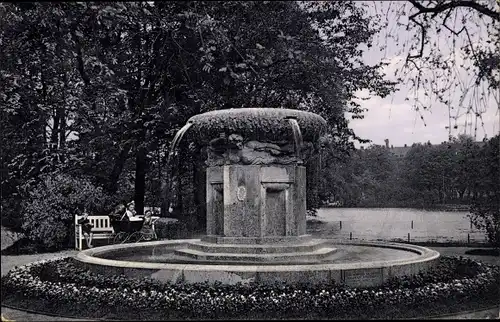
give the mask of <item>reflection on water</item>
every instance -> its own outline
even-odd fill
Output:
[[[346,263],[382,261],[409,259],[415,258],[420,256],[413,252],[403,250],[387,248],[361,246],[357,245],[335,245],[336,252],[322,259],[310,259],[302,258],[285,259],[269,261],[238,260],[223,259],[223,265],[251,265],[268,266],[301,264],[318,264],[335,263],[337,264]],[[220,265],[221,261],[206,259],[194,259],[176,255],[173,248],[169,249],[163,246],[164,250],[157,255],[149,248],[145,248],[139,252],[130,251],[110,253],[106,254],[104,258],[123,261],[128,261],[154,263],[185,264],[205,264],[209,265],[213,264]]]
[[[352,239],[375,240],[407,240],[410,233],[410,241],[467,242],[469,237],[471,242],[486,242],[486,235],[483,231],[479,231],[473,226],[471,230],[470,220],[467,216],[468,212],[462,211],[454,212],[432,211],[413,209],[391,208],[320,208],[318,212],[318,216],[307,222],[307,232],[314,236],[328,238],[349,239],[352,232]]]

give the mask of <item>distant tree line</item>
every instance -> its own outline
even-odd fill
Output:
[[[498,187],[498,160],[498,135],[485,142],[475,142],[471,137],[463,135],[448,142],[436,145],[418,143],[412,145],[408,152],[402,157],[395,156],[388,147],[373,145],[365,149],[358,149],[343,158],[324,151],[323,155],[320,197],[323,205],[332,204],[348,207],[406,207],[429,208],[445,204],[458,204],[471,205],[473,201],[495,192]]]

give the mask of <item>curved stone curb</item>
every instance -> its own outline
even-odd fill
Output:
[[[378,286],[392,277],[416,274],[420,271],[428,270],[436,264],[440,254],[433,250],[420,246],[391,243],[361,242],[335,243],[359,246],[389,248],[408,251],[420,255],[414,258],[397,260],[376,261],[352,263],[329,263],[282,265],[265,265],[253,264],[237,265],[213,264],[167,263],[140,262],[115,260],[100,258],[96,256],[124,250],[132,253],[134,249],[158,247],[180,247],[191,242],[198,242],[199,239],[158,241],[133,244],[110,245],[81,251],[75,259],[88,268],[102,274],[122,274],[135,277],[149,277],[164,282],[177,282],[181,281],[192,283],[208,281],[210,283],[218,281],[230,284],[251,282],[270,283],[274,282],[324,284],[333,281],[339,282],[351,287]]]

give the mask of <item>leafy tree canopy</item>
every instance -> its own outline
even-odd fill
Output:
[[[302,2],[170,1],[166,2],[114,2],[0,3],[0,13],[3,23],[0,28],[2,66],[0,70],[1,87],[0,94],[2,135],[6,146],[2,155],[2,167],[7,174],[2,178],[6,200],[27,197],[27,192],[39,183],[43,174],[64,172],[77,176],[90,175],[92,181],[111,195],[124,186],[133,185],[137,209],[141,211],[147,187],[156,186],[146,183],[169,174],[163,171],[169,143],[176,132],[191,115],[215,109],[249,107],[297,108],[317,112],[329,122],[333,148],[340,151],[352,148],[351,139],[362,140],[349,127],[346,112],[361,118],[363,110],[353,100],[358,90],[366,89],[375,95],[387,96],[394,88],[394,83],[385,80],[380,64],[368,67],[361,59],[362,53],[380,27],[374,24],[362,6],[355,2]],[[12,213],[20,212],[19,205]]]

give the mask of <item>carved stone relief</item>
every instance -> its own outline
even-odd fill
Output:
[[[295,154],[293,145],[289,143],[262,142],[253,140],[245,141],[241,135],[233,133],[227,137],[224,133],[217,138],[210,141],[207,151],[208,157],[206,162],[208,166],[218,166],[230,164],[255,165],[261,165],[280,164],[284,165],[295,164],[301,164],[304,160],[299,159]],[[304,142],[302,150],[302,155],[306,157],[310,156],[313,151],[313,144],[309,142]]]

